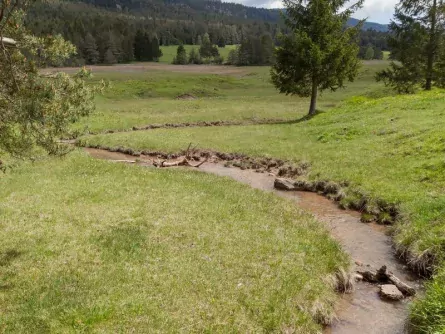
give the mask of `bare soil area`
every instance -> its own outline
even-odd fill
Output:
[[[103,65],[87,65],[86,68],[91,70],[93,73],[102,72],[136,72],[159,71],[164,71],[180,73],[216,74],[229,75],[243,75],[247,73],[246,69],[232,66],[212,65],[176,65],[160,63],[146,62],[148,63],[126,64],[120,64],[107,66]],[[76,73],[80,68],[78,67],[64,67],[60,68],[50,68],[42,70],[45,73],[57,72]]]

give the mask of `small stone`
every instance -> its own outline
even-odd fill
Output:
[[[355,281],[362,281],[363,279],[363,275],[359,274],[360,273],[355,273],[354,276]]]
[[[355,264],[358,266],[363,266],[363,263],[357,260],[356,259]]]
[[[274,187],[277,189],[281,190],[285,190],[289,191],[291,190],[295,190],[295,186],[294,183],[289,180],[282,178],[276,178],[274,182]]]
[[[380,293],[381,297],[392,300],[400,300],[404,298],[404,297],[401,291],[399,291],[397,287],[395,285],[391,284],[383,284],[385,285],[380,285]]]

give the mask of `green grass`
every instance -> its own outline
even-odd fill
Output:
[[[149,332],[153,333],[196,332],[279,332],[285,328],[296,333],[315,333],[322,328],[313,318],[330,319],[336,295],[324,280],[339,268],[347,265],[348,259],[320,224],[286,200],[248,187],[232,180],[189,170],[159,170],[95,160],[78,151],[62,159],[49,159],[31,164],[23,164],[0,178],[0,241],[0,333]]]
[[[160,47],[162,51],[163,55],[159,60],[160,61],[158,62],[172,64],[173,60],[176,55],[178,46],[176,45],[173,45],[169,46],[162,46]],[[227,60],[230,50],[234,49],[237,47],[234,45],[227,45],[223,48],[219,47],[218,49],[220,54],[224,59],[225,60]],[[187,53],[187,57],[189,55],[190,51],[194,48],[196,52],[199,52],[199,45],[184,45],[184,47]]]
[[[381,200],[399,205],[404,218],[395,226],[395,241],[401,249],[409,250],[416,258],[418,266],[427,263],[443,264],[445,256],[445,131],[445,111],[443,107],[445,91],[436,91],[408,96],[396,96],[382,97],[378,94],[352,98],[326,113],[321,113],[309,121],[275,125],[241,126],[213,128],[198,128],[150,131],[88,137],[84,139],[88,143],[115,147],[120,146],[138,149],[153,149],[167,151],[178,151],[191,141],[201,147],[227,152],[241,152],[253,156],[268,156],[298,161],[305,160],[311,163],[309,178],[350,182],[349,196],[356,196],[356,191],[367,196],[371,206]],[[445,331],[445,317],[443,305],[445,298],[444,269],[442,265],[438,270],[440,278],[430,285],[425,298],[415,304],[412,317],[419,331],[428,333]]]
[[[280,95],[269,81],[269,67],[246,67],[240,75],[226,75],[190,73],[178,73],[155,71],[136,73],[113,71],[95,74],[95,80],[105,79],[111,82],[111,87],[101,96],[97,97],[97,112],[77,125],[75,129],[86,129],[93,132],[130,129],[134,126],[141,126],[157,123],[174,123],[221,120],[251,120],[267,118],[298,119],[307,113],[308,99],[302,98]],[[339,104],[344,99],[358,94],[373,95],[387,94],[381,84],[375,83],[374,73],[388,64],[383,61],[369,61],[364,65],[360,76],[356,82],[348,84],[347,88],[334,93],[326,92],[320,98],[319,109],[328,110]],[[182,94],[190,94],[198,98],[194,100],[176,100],[175,97]]]

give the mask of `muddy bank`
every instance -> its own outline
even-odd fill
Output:
[[[134,126],[131,128],[125,129],[121,129],[113,130],[111,129],[98,132],[93,131],[89,131],[88,134],[92,135],[103,134],[108,134],[126,132],[159,129],[183,128],[192,127],[205,127],[228,126],[241,126],[254,125],[277,124],[289,122],[293,121],[288,119],[274,118],[265,118],[263,119],[253,119],[226,121],[223,120],[219,121],[202,121],[194,122],[174,123],[152,124],[147,125],[143,126]],[[188,100],[188,98],[179,98],[181,99]]]
[[[274,188],[275,173],[270,172],[260,173],[250,169],[233,168],[222,161],[209,160],[197,170],[222,176],[230,177],[238,181],[249,185],[254,188],[275,193],[280,196],[293,200],[299,207],[314,214],[318,220],[324,222],[334,238],[340,242],[346,252],[350,254],[356,270],[362,270],[370,268],[379,268],[384,265],[397,276],[417,289],[421,289],[421,283],[396,256],[390,237],[386,235],[386,227],[378,224],[361,222],[361,214],[355,211],[340,209],[335,203],[324,197],[312,192],[298,191],[281,191]],[[356,285],[353,293],[342,298],[337,312],[338,318],[330,327],[325,330],[326,333],[406,333],[405,325],[408,314],[408,305],[411,298],[407,298],[401,301],[394,302],[382,300],[379,296],[379,287],[375,285],[359,281]],[[141,155],[136,159],[133,155],[88,148],[87,151],[96,158],[137,163],[141,165],[151,166],[158,157]]]
[[[221,162],[227,167],[233,166],[244,170],[251,169],[259,173],[272,173],[278,176],[296,179],[294,186],[296,190],[315,192],[325,196],[331,200],[337,202],[340,207],[344,209],[352,209],[361,213],[361,221],[366,222],[376,221],[381,224],[392,224],[400,217],[400,212],[397,204],[384,202],[386,201],[373,199],[364,192],[350,188],[347,181],[337,183],[327,180],[322,180],[308,181],[307,177],[310,170],[310,163],[306,161],[297,162],[280,159],[266,158],[253,158],[243,154],[233,153],[226,153],[208,150],[202,150],[192,149],[191,154],[191,158],[197,162],[207,158],[211,162]],[[145,157],[145,159],[175,159],[185,154],[185,150],[178,153],[171,153],[167,154],[163,152],[146,150],[138,151],[130,148],[118,147],[109,147],[97,145],[91,145],[80,140],[75,143],[79,146],[99,149],[126,154],[135,157]],[[420,274],[424,274],[425,269],[419,270]]]

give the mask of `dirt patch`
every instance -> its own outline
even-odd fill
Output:
[[[108,66],[94,65],[89,65],[85,67],[94,73],[107,72],[129,73],[133,72],[156,71],[164,71],[180,73],[214,74],[239,76],[248,73],[248,71],[239,67],[218,65],[177,65],[158,63],[139,63],[135,64],[120,64]],[[61,72],[70,73],[77,73],[82,67],[63,67],[61,68],[48,68],[41,71],[45,73]]]
[[[113,130],[111,129],[100,132],[91,131],[87,133],[91,135],[117,133],[134,131],[153,130],[155,129],[170,128],[201,127],[226,126],[237,126],[256,125],[273,124],[277,124],[289,122],[288,119],[265,118],[263,119],[252,119],[228,121],[220,120],[222,121],[201,121],[195,122],[173,123],[155,124],[151,124],[143,126],[134,126],[128,129]]]
[[[183,94],[179,95],[174,99],[179,100],[192,100],[196,99],[196,97],[190,94]]]

